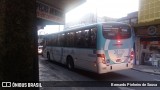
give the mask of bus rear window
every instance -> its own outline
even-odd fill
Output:
[[[118,39],[116,38],[121,39],[126,39],[131,37],[131,28],[129,26],[122,24],[118,25],[120,24],[108,24],[110,25],[106,24],[108,25],[103,25],[103,36],[107,39]]]

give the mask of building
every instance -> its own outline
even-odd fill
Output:
[[[138,23],[138,11],[130,13],[125,17],[123,17],[117,20],[118,22],[122,22],[127,23],[133,26]]]
[[[160,5],[160,0],[139,0],[139,6],[138,19],[138,23],[136,26],[135,24],[136,41],[136,64],[148,65],[152,65],[152,63],[149,59],[153,53],[157,55],[157,59],[158,57],[158,53],[160,53]]]
[[[140,5],[139,6],[139,11],[138,18],[139,16],[138,20],[138,23],[141,23],[153,21],[157,19],[160,19],[160,0],[139,0]]]

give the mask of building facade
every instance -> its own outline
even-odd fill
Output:
[[[139,16],[138,20],[138,24],[139,23],[149,22],[157,19],[160,19],[160,1],[158,0],[139,0],[139,11],[138,18]]]
[[[139,0],[139,6],[138,19],[138,23],[136,26],[135,24],[136,41],[136,64],[141,65],[155,65],[151,62],[153,62],[153,55],[155,56],[154,61],[156,61],[156,63],[159,63],[158,60],[160,52],[160,5],[160,1],[158,0]],[[152,59],[152,60],[150,59],[151,57]]]

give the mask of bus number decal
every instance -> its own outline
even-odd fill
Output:
[[[121,58],[125,51],[120,49],[115,49],[114,51],[117,58]]]

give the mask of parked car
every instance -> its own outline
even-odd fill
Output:
[[[43,52],[43,46],[38,46],[38,54],[42,54]]]

